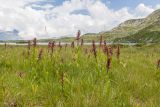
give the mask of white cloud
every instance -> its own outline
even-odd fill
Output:
[[[157,4],[156,7],[156,9],[160,9],[160,4]]]
[[[126,7],[123,8],[118,10],[113,10],[108,8],[105,4],[100,1],[94,0],[75,0],[67,1],[63,2],[63,4],[59,6],[54,6],[48,3],[41,5],[38,4],[38,2],[46,2],[46,0],[4,0],[0,0],[1,4],[0,5],[0,30],[9,30],[16,29],[20,32],[20,36],[26,39],[30,39],[34,37],[58,37],[66,35],[74,35],[78,29],[82,30],[83,33],[92,32],[99,32],[105,29],[106,30],[108,30],[112,28],[118,24],[128,19],[132,18],[143,17],[147,15],[152,12],[154,8],[147,6],[143,4],[139,4],[136,8],[134,12],[134,14],[130,13],[128,8]],[[75,11],[76,10],[85,10],[89,13],[88,15],[84,14],[76,14],[71,13]],[[46,27],[46,32],[45,29],[45,25]]]
[[[142,3],[138,5],[135,10],[136,10],[135,13],[136,16],[139,17],[144,17],[148,15],[154,11],[154,10],[155,9],[150,6],[146,6],[146,5]]]

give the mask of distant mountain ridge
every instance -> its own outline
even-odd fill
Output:
[[[157,10],[152,13],[147,17],[142,19],[131,20],[128,22],[132,22],[133,20],[133,23],[128,26],[126,26],[130,24],[126,24],[126,22],[122,23],[128,28],[132,28],[130,30],[126,29],[126,32],[128,32],[132,31],[132,34],[131,35],[127,35],[124,37],[117,38],[113,41],[118,42],[116,41],[123,42],[146,42],[150,43],[151,42],[155,43],[160,42],[160,9]],[[119,28],[117,28],[119,27],[115,28],[117,32],[120,28],[123,28],[123,26]]]
[[[99,35],[103,35],[103,38],[109,42],[158,42],[153,38],[156,36],[151,35],[154,30],[154,34],[158,35],[160,30],[160,25],[158,24],[160,20],[160,8],[149,15],[145,18],[137,19],[131,19],[124,22],[120,24],[116,27],[109,31],[103,32],[102,32],[95,34],[89,33],[84,35],[83,38],[88,39],[86,40],[90,41],[94,39],[95,40],[99,40],[96,38],[99,38]],[[149,39],[145,39],[145,37],[149,38],[150,36],[153,40]],[[147,40],[145,41],[141,41],[140,38]],[[147,30],[152,30],[151,32]],[[148,37],[144,35],[148,35],[149,37]],[[141,36],[136,36],[139,35],[140,35],[141,33]],[[159,36],[155,37],[158,38],[159,38]],[[135,38],[134,39],[134,40],[131,39]],[[143,30],[143,34],[142,32]],[[140,40],[137,40],[138,39]]]
[[[145,18],[139,19],[131,19],[126,21],[122,23],[117,27],[112,29],[111,32],[123,32],[124,29],[126,32],[132,32],[130,31],[135,32],[136,32],[150,25],[159,20],[160,20],[160,9],[159,9],[155,11]]]

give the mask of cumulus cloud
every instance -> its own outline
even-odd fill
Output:
[[[16,29],[20,32],[19,34],[22,38],[26,39],[30,39],[34,37],[43,38],[57,37],[64,36],[74,36],[74,35],[79,28],[83,33],[94,32],[94,33],[99,32],[103,30],[109,30],[111,29],[118,24],[128,19],[141,17],[145,17],[146,16],[153,11],[154,11],[154,8],[147,6],[143,4],[139,4],[136,8],[134,12],[134,14],[130,12],[128,8],[124,7],[118,10],[109,9],[103,2],[95,0],[76,0],[64,1],[63,4],[58,6],[54,5],[54,3],[49,3],[54,0],[0,0],[1,4],[0,5],[0,30],[11,30]]]
[[[155,10],[154,8],[150,6],[146,6],[146,5],[142,3],[138,5],[135,10],[135,15],[138,17],[142,17],[146,16],[151,13]]]
[[[156,7],[156,9],[160,9],[160,4],[157,4]]]

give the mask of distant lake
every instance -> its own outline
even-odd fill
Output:
[[[106,44],[111,45],[116,44],[114,45],[118,44],[125,45],[133,46],[138,44],[140,43],[108,43]],[[6,43],[7,45],[20,46],[26,46],[29,44],[25,43]],[[41,42],[37,43],[37,45],[46,46],[49,44],[47,43],[43,43],[45,42],[39,43]],[[62,42],[61,45],[63,45],[68,44],[68,45],[72,43],[66,42]],[[92,43],[82,43],[85,45],[92,45]],[[5,45],[5,43],[0,43],[0,45]],[[97,45],[99,45],[99,43],[94,43]],[[57,42],[57,44],[58,44],[58,43]],[[75,42],[75,44],[76,44],[76,43]]]

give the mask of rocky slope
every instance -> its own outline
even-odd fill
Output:
[[[142,19],[141,24],[138,25],[135,29],[136,29],[134,33],[131,35],[130,35],[123,37],[117,38],[113,41],[118,42],[140,42],[147,43],[145,42],[150,43],[150,42],[155,43],[160,42],[160,9],[155,11],[146,18]],[[135,26],[133,25],[133,23],[131,27]]]

